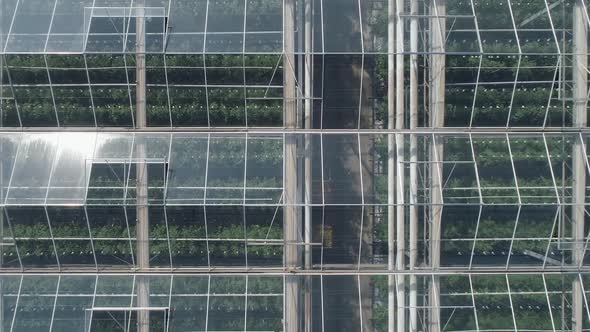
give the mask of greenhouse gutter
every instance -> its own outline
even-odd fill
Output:
[[[260,128],[252,129],[219,127],[215,128],[199,127],[178,127],[166,128],[158,127],[136,128],[118,128],[72,127],[23,127],[21,128],[0,128],[0,133],[17,133],[21,132],[26,133],[132,133],[181,134],[185,133],[210,134],[245,134],[268,135],[293,134],[337,134],[341,135],[362,134],[411,134],[426,135],[430,134],[459,135],[472,134],[476,135],[535,134],[545,134],[549,135],[556,134],[590,134],[590,127],[583,128],[561,127],[546,128],[540,127],[496,128],[441,127],[433,128],[403,129],[295,129],[273,128]]]
[[[288,271],[281,268],[272,269],[268,268],[237,269],[233,268],[198,269],[157,269],[147,272],[139,272],[133,269],[77,269],[57,271],[53,270],[35,269],[22,270],[5,268],[0,271],[0,276],[43,275],[114,275],[134,275],[138,276],[153,275],[175,276],[192,275],[222,275],[250,276],[255,275],[278,276],[371,276],[394,275],[436,276],[459,275],[539,275],[567,275],[590,274],[590,267],[578,269],[567,266],[559,267],[546,267],[540,270],[538,266],[532,265],[506,269],[499,269],[495,267],[467,269],[457,268],[442,268],[437,270],[427,269],[404,270],[400,271],[383,269],[367,270],[338,269],[322,270],[292,270]]]

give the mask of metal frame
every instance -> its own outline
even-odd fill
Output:
[[[225,297],[239,301],[238,330],[249,331],[256,320],[248,309],[259,296],[282,300],[274,313],[284,331],[329,331],[344,319],[362,331],[370,330],[377,309],[386,312],[388,331],[437,331],[457,329],[453,322],[457,315],[467,315],[473,330],[488,330],[486,301],[496,296],[506,300],[503,308],[512,330],[528,330],[519,317],[522,298],[542,298],[538,311],[544,313],[546,329],[581,331],[584,314],[590,319],[585,290],[590,270],[585,262],[590,236],[585,233],[587,177],[590,172],[587,149],[588,69],[588,8],[583,0],[575,0],[569,13],[564,1],[541,1],[530,11],[518,1],[476,2],[393,0],[377,4],[364,0],[272,0],[269,13],[258,13],[256,2],[237,0],[234,14],[225,17],[213,1],[203,1],[203,27],[175,25],[184,1],[163,1],[158,16],[165,18],[161,51],[152,51],[145,33],[143,0],[121,4],[123,44],[119,52],[88,51],[90,24],[86,19],[98,15],[96,1],[84,8],[82,31],[59,32],[64,0],[47,5],[47,32],[27,33],[19,26],[31,0],[17,0],[6,17],[0,55],[0,107],[15,113],[16,127],[0,127],[0,210],[1,220],[0,296],[15,302],[10,323],[0,325],[16,331],[29,298],[51,299],[48,330],[57,330],[59,301],[69,296],[67,279],[72,276],[95,278],[93,293],[74,295],[92,297],[92,310],[101,309],[99,280],[109,277],[133,279],[130,288],[119,295],[130,301],[116,310],[138,310],[151,305],[152,277],[170,278],[164,299],[170,309],[182,277],[205,277],[202,289],[182,296],[205,298],[204,330],[215,331],[215,305]],[[94,182],[99,162],[121,160],[124,170],[120,184]],[[98,227],[95,209],[118,208],[121,234],[109,235]],[[85,264],[72,264],[59,248],[64,242],[83,243]],[[195,244],[201,262],[183,266],[173,250]],[[179,234],[178,209],[194,209],[195,229]],[[67,234],[53,213],[74,208],[80,213]],[[167,164],[161,184],[151,185],[146,167],[155,161]],[[243,291],[215,292],[219,278],[235,278],[244,284]],[[85,116],[69,118],[60,108],[72,106],[64,99],[80,97],[73,105],[87,104]],[[256,278],[279,278],[282,291],[259,292]],[[56,282],[54,290],[31,292],[32,279],[42,276]],[[105,264],[104,243],[121,243],[116,263]],[[260,127],[256,113],[272,102],[273,121]],[[191,99],[193,119],[179,119],[181,98]],[[77,58],[77,66],[59,68],[50,62],[58,56]],[[115,104],[126,119],[110,124],[103,118]],[[557,297],[572,304],[571,318],[554,308]],[[174,78],[178,71],[199,72],[202,78],[187,82]],[[72,50],[51,44],[55,36],[72,36]],[[60,81],[60,72],[86,74],[78,83]],[[119,71],[119,82],[100,82],[102,71]],[[123,193],[118,201],[93,197],[95,191]],[[334,318],[334,303],[350,309],[352,317]],[[517,279],[521,277],[542,277],[526,291]],[[183,40],[203,42],[198,52],[179,46]],[[109,142],[119,148],[117,157],[101,155]],[[45,111],[46,119],[31,120],[35,103]],[[329,227],[353,220],[347,235]],[[235,119],[219,120],[224,108],[237,112]],[[281,17],[280,27],[262,24],[261,20]],[[41,212],[36,220],[20,213],[34,208]],[[198,144],[185,152],[179,138]],[[41,73],[39,81],[23,78],[23,73]],[[157,203],[147,197],[161,190],[164,197]],[[130,164],[147,171],[133,178]],[[118,58],[120,64],[101,63],[101,57]],[[142,316],[141,331],[149,330],[149,317]],[[492,21],[487,6],[500,6]],[[220,233],[219,228],[226,221],[233,232]],[[250,221],[258,208],[264,221]],[[147,221],[156,209],[163,219]],[[136,34],[135,47],[127,47],[131,35]],[[276,258],[256,254],[265,250],[276,254]],[[168,317],[167,330],[173,331],[174,318]],[[43,229],[38,233],[27,232],[30,225]],[[469,281],[458,287],[453,278]],[[230,74],[217,81],[220,70]],[[373,248],[387,243],[386,251]],[[155,255],[167,264],[150,260]],[[496,276],[501,285],[486,278]],[[564,278],[559,288],[554,278]],[[15,101],[4,97],[8,90]],[[73,97],[62,95],[69,88]]]

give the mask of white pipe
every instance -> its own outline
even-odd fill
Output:
[[[410,137],[410,178],[409,233],[409,269],[412,270],[416,267],[418,252],[418,212],[417,197],[418,193],[417,146],[417,137],[413,133]],[[411,130],[418,128],[418,57],[417,53],[418,47],[418,0],[411,0],[410,14],[411,16],[410,25],[410,127]],[[413,332],[417,331],[418,318],[417,311],[417,279],[415,275],[410,275],[410,292],[409,305],[410,309],[409,318],[409,331]]]
[[[298,189],[297,164],[297,138],[293,135],[285,135],[284,160],[284,224],[284,238],[285,242],[284,251],[285,268],[290,271],[296,271],[299,267],[300,260],[298,243],[302,240],[298,236],[300,230],[300,221],[296,205]],[[297,114],[295,66],[295,0],[284,0],[284,42],[283,73],[284,121],[284,128],[297,129]],[[285,291],[284,328],[285,332],[300,332],[299,321],[300,306],[299,295],[299,277],[288,275],[285,279]]]
[[[139,141],[136,145],[138,162],[136,164],[136,238],[137,247],[136,264],[140,271],[145,271],[149,270],[150,261],[149,238],[148,181],[148,163],[144,161],[147,156],[147,147],[143,141]],[[137,3],[136,28],[136,75],[137,79],[136,86],[136,114],[135,121],[136,127],[141,128],[147,127],[147,111],[146,107],[147,97],[146,86],[147,82],[146,69],[146,45],[145,38],[146,34],[145,9],[145,0],[139,0]],[[137,279],[137,305],[140,307],[149,307],[149,303],[150,289],[148,276],[139,276]],[[150,328],[149,310],[140,310],[137,315],[137,332],[148,332]]]
[[[389,133],[388,138],[388,210],[387,214],[388,230],[388,269],[391,271],[395,270],[395,165],[395,136]],[[394,102],[395,96],[395,24],[394,18],[395,16],[395,0],[388,0],[388,92],[388,129],[395,129],[395,106]],[[391,332],[395,331],[395,300],[396,296],[395,289],[395,276],[391,275],[388,278],[388,330]]]
[[[588,75],[587,71],[588,59],[588,30],[583,0],[576,0],[573,9],[573,64],[572,68],[574,109],[573,127],[580,128],[587,126],[587,109]],[[572,231],[573,249],[572,264],[579,267],[584,257],[584,221],[585,217],[586,161],[586,152],[581,138],[575,140],[572,153],[572,192],[573,196],[572,215],[573,226]],[[572,286],[572,332],[582,332],[584,304],[582,294],[582,287],[580,278],[574,278]]]
[[[405,180],[405,143],[404,136],[398,134],[396,137],[396,172],[397,177],[396,190],[396,233],[397,237],[396,250],[396,269],[400,271],[405,269]],[[396,83],[395,87],[396,91],[396,118],[395,129],[404,129],[405,125],[405,90],[404,45],[404,0],[396,0],[396,38],[395,42],[396,46]],[[397,331],[406,331],[405,307],[406,305],[405,276],[397,276],[396,282],[397,298]]]
[[[445,105],[445,79],[446,69],[445,64],[446,12],[446,0],[432,0],[430,11],[430,53],[430,66],[429,70],[430,96],[429,102],[431,127],[435,128],[444,127]],[[430,215],[430,263],[433,270],[440,268],[440,241],[442,206],[443,201],[442,192],[442,169],[440,161],[444,159],[442,142],[433,136],[431,145],[430,158],[430,196],[431,200]],[[431,332],[437,332],[441,331],[440,312],[440,289],[438,276],[433,276],[429,291],[430,308],[429,323]]]
[[[312,7],[312,0],[305,0],[304,16],[305,20],[304,28],[305,50],[304,81],[304,128],[308,129],[312,129],[312,103],[313,91],[312,87],[313,81],[313,52]],[[312,135],[306,133],[305,138],[304,159],[304,179],[305,183],[304,188],[304,200],[305,204],[304,225],[304,239],[305,245],[304,259],[306,271],[312,269],[312,250],[311,246],[312,240],[312,208],[311,204],[312,188]],[[305,291],[304,298],[305,308],[304,331],[311,332],[312,328],[312,299],[311,294],[312,290],[311,279],[311,275],[305,278]]]

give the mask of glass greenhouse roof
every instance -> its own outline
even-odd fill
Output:
[[[311,208],[314,269],[385,269],[386,218],[388,206],[385,170],[369,170],[366,165],[375,160],[386,160],[387,134],[338,134],[140,133],[6,133],[0,136],[5,234],[4,263],[7,267],[24,268],[119,267],[133,267],[136,247],[138,173],[148,172],[146,201],[149,208],[152,267],[177,268],[248,267],[265,266],[283,269],[282,254],[285,244],[282,230],[284,209],[292,205]],[[408,211],[432,207],[432,190],[440,192],[441,264],[448,267],[521,266],[556,267],[571,259],[567,253],[573,241],[561,238],[562,219],[570,216],[563,208],[573,205],[571,175],[565,169],[573,167],[571,151],[577,142],[586,145],[588,137],[584,134],[549,133],[471,134],[417,134],[418,149],[441,143],[445,157],[420,154],[414,163],[421,165],[416,182],[416,199],[394,204]],[[311,139],[312,163],[318,167],[312,178],[312,197],[285,202],[283,149],[285,140],[303,140],[305,135]],[[436,189],[430,187],[427,173],[434,170],[442,185]],[[586,157],[583,170],[589,176],[590,165]],[[349,153],[337,156],[328,152],[344,150]],[[358,149],[372,143],[373,150]],[[143,147],[145,159],[136,157]],[[411,134],[401,135],[407,143]],[[401,165],[408,170],[412,162]]]
[[[590,229],[589,225],[590,133],[588,129],[590,4],[583,0],[0,0],[0,332],[238,332],[360,332],[590,331]]]
[[[327,205],[387,205],[387,189],[379,185],[379,181],[386,178],[387,171],[368,170],[367,165],[376,160],[386,161],[387,134],[366,132],[348,133],[277,133],[260,131],[251,133],[214,132],[202,133],[62,132],[0,133],[0,159],[2,163],[2,206],[28,206],[135,205],[136,175],[144,170],[149,173],[150,205],[199,205],[283,206],[283,149],[286,137],[301,142],[306,138],[310,141],[312,163],[318,167],[312,176],[314,190],[310,201],[296,200],[289,204],[318,206]],[[587,134],[565,133],[537,133],[533,132],[448,134],[423,132],[415,135],[419,146],[426,147],[432,144],[441,144],[445,155],[432,157],[422,152],[415,162],[428,167],[441,164],[439,178],[444,185],[439,188],[444,206],[515,205],[571,205],[571,193],[562,190],[569,180],[560,168],[562,164],[572,165],[571,150],[577,141],[585,147],[589,138]],[[417,185],[421,198],[429,195],[426,174],[419,174]],[[411,133],[398,134],[407,146]],[[347,155],[335,155],[329,152],[344,149]],[[586,157],[584,167],[589,177],[590,165]],[[140,147],[145,147],[145,157],[138,157]],[[419,198],[414,204],[421,205],[430,203]],[[407,160],[402,167],[409,168],[412,162]],[[363,149],[372,144],[373,150]],[[350,164],[342,164],[343,157]]]
[[[145,276],[137,275],[46,275],[2,276],[4,327],[17,331],[27,331],[33,326],[40,329],[105,331],[125,330],[136,323],[137,301],[134,289]],[[281,329],[283,313],[283,277],[164,275],[148,276],[151,288],[149,314],[153,331],[179,330],[214,331],[264,331]],[[571,314],[571,308],[563,299],[572,299],[572,292],[562,288],[564,281],[581,280],[586,300],[589,285],[587,274],[574,274],[562,277],[551,274],[522,274],[490,276],[471,274],[467,275],[441,275],[441,315],[447,331],[474,330],[487,331],[496,329],[547,331],[557,330],[564,324],[563,317]],[[378,313],[388,309],[385,298],[366,293],[369,285],[382,289],[386,280],[378,276],[313,276],[314,294],[314,327],[319,329],[323,326],[347,326],[360,327],[367,323],[361,317],[366,306]],[[344,298],[348,300],[343,310],[335,310],[334,304]],[[428,284],[433,276],[417,276],[420,285]],[[417,303],[420,314],[426,314],[427,309],[424,303]],[[583,318],[585,325],[590,319],[585,311]],[[343,287],[338,291],[333,285]],[[419,328],[428,328],[420,323]]]
[[[54,0],[40,2],[33,0],[5,0],[3,4],[0,52],[8,53],[135,53],[135,21],[137,17],[147,18],[146,53],[192,53],[267,53],[281,54],[284,50],[284,1],[280,0]],[[558,35],[566,22],[562,16],[562,6],[571,6],[570,1],[535,1],[513,0],[504,2],[447,0],[446,16],[451,22],[447,38],[453,45],[445,52],[461,54],[533,54],[544,53],[557,54],[562,51]],[[387,53],[387,4],[379,1],[339,0],[314,1],[311,18],[314,53]],[[294,52],[304,53],[304,44],[295,44]],[[419,25],[428,26],[427,16],[419,16]],[[404,12],[400,17],[409,23],[412,15]]]

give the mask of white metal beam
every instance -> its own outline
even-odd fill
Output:
[[[410,271],[414,270],[417,265],[418,249],[418,165],[418,144],[416,135],[410,135],[410,182],[409,186],[410,190],[409,197],[409,260],[408,267]],[[418,128],[418,90],[419,86],[418,77],[418,19],[419,5],[418,0],[411,0],[410,9],[410,82],[410,98],[409,102],[410,120],[410,130]],[[409,322],[408,331],[415,332],[418,330],[418,316],[417,307],[418,303],[417,286],[417,277],[410,274],[409,281],[409,288],[410,292],[409,301]]]
[[[298,194],[297,137],[287,134],[285,138],[284,153],[284,217],[284,265],[287,270],[296,270],[299,266],[300,257],[297,243],[301,241],[298,235],[300,230],[300,223],[298,209],[296,205]],[[283,43],[284,50],[283,61],[283,72],[284,122],[284,128],[297,129],[297,104],[296,100],[297,92],[297,83],[295,73],[295,43],[296,21],[295,17],[296,7],[296,0],[284,0],[283,4],[284,8],[283,23],[284,38]],[[299,315],[300,310],[299,291],[299,278],[295,276],[285,276],[284,319],[284,332],[300,332]]]
[[[429,94],[430,124],[432,128],[444,127],[445,109],[445,79],[446,69],[445,58],[446,28],[446,0],[432,0],[430,6],[430,17],[429,46],[430,56],[429,81],[430,87]],[[429,245],[430,263],[433,270],[440,268],[440,247],[442,206],[443,201],[442,192],[442,176],[443,144],[441,139],[436,139],[433,135],[430,152],[430,225],[430,241]],[[433,276],[429,291],[430,308],[429,317],[430,332],[437,332],[441,331],[440,312],[440,293],[439,280],[438,276]]]
[[[573,9],[573,63],[572,67],[574,111],[573,118],[573,127],[579,128],[587,127],[587,109],[588,75],[586,69],[588,62],[588,28],[583,0],[576,0]],[[572,258],[572,264],[578,267],[583,259],[585,206],[586,174],[585,162],[587,157],[581,137],[575,140],[572,153],[572,187],[573,201],[571,218],[573,223],[572,232],[573,249]],[[583,308],[582,287],[580,278],[574,278],[572,288],[572,331],[581,332],[583,323]]]
[[[395,170],[396,166],[395,159],[395,136],[391,133],[387,136],[388,142],[388,162],[387,166],[388,178],[388,202],[387,213],[388,235],[388,269],[391,271],[395,269],[395,212],[395,193],[396,189],[395,180]],[[387,118],[388,129],[391,130],[395,128],[395,105],[394,101],[396,96],[395,85],[395,53],[396,49],[395,44],[395,30],[396,0],[388,0],[388,48],[387,71],[387,79],[388,83],[387,98],[388,120]],[[388,331],[392,332],[395,331],[395,318],[396,280],[395,276],[391,275],[388,278]]]

